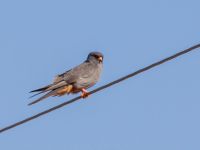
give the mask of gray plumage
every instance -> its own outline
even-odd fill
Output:
[[[80,92],[82,89],[86,89],[96,84],[100,77],[101,72],[103,67],[102,60],[103,62],[103,54],[102,54],[99,52],[91,52],[88,56],[86,61],[74,68],[62,74],[56,76],[52,84],[49,85],[39,89],[31,91],[32,92],[39,92],[38,94],[49,92],[45,94],[45,95],[34,101],[29,104],[30,105],[34,104],[50,96],[61,96],[65,94],[74,93]]]

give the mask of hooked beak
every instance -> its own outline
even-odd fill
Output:
[[[103,57],[98,57],[99,62],[103,62]]]

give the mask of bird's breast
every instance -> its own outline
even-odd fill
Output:
[[[85,88],[89,88],[97,83],[100,77],[100,76],[102,69],[102,65],[98,65],[100,66],[95,66],[97,67],[93,68],[93,70],[89,70],[88,73],[85,74],[79,77],[77,81],[74,85],[75,88],[80,89]]]

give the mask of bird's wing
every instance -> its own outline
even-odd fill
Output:
[[[90,76],[93,72],[91,69],[91,64],[86,62],[83,63],[74,68],[63,73],[56,76],[52,84],[46,86],[35,90],[31,91],[31,93],[34,92],[46,92],[52,90],[54,90],[61,87],[71,84],[75,83],[78,79],[82,78],[86,78]]]
[[[71,71],[73,69],[69,70],[61,74],[59,74],[56,76],[55,77],[53,81],[53,84],[59,83],[59,82],[63,81],[64,77],[68,74],[67,73]]]
[[[67,84],[64,80],[64,76],[71,70],[67,71],[64,73],[57,75],[54,79],[52,84],[48,85],[38,89],[31,91],[30,93],[36,92],[40,92],[39,93],[32,96],[30,97],[33,97],[39,94],[52,90],[54,90],[60,87],[67,85]]]
[[[91,70],[91,65],[93,64],[86,62],[83,63],[72,69],[64,74],[63,75],[63,80],[70,84],[75,82],[79,79],[82,78],[86,78],[90,76],[92,76],[90,75],[94,73],[93,72],[95,71]]]
[[[40,94],[47,92],[49,93],[47,93],[38,99],[29,104],[30,105],[34,104],[50,96],[52,96],[54,95],[65,86],[69,85],[73,85],[73,83],[75,83],[81,78],[88,78],[86,77],[90,76],[91,72],[90,68],[90,64],[86,62],[85,62],[70,70],[65,72],[65,73],[57,75],[52,84],[49,85],[32,91],[30,92],[39,92],[39,93],[34,95],[34,96]]]

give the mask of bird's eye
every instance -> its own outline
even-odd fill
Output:
[[[98,59],[99,57],[100,56],[94,55],[94,57]]]

